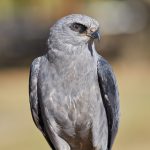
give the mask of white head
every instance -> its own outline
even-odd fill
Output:
[[[66,16],[56,22],[50,29],[50,36],[48,42],[49,49],[50,48],[58,48],[58,49],[64,45],[73,46],[78,46],[86,44],[92,39],[99,38],[99,23],[94,19],[90,17],[84,15],[78,14],[71,14],[73,15]]]

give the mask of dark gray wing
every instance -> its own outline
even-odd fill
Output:
[[[37,93],[37,85],[38,75],[40,67],[40,59],[42,58],[38,57],[40,58],[36,58],[32,63],[30,69],[29,84],[29,91],[30,105],[32,117],[36,126],[41,130],[40,120],[39,115],[38,98]]]
[[[55,149],[48,136],[45,129],[41,113],[41,110],[38,97],[37,85],[38,81],[38,76],[40,68],[40,62],[42,58],[43,57],[39,57],[35,59],[32,63],[30,69],[29,86],[29,91],[30,105],[32,117],[36,126],[39,128],[45,137],[47,141],[50,145],[53,150],[55,150]]]
[[[108,150],[111,150],[111,148],[113,144],[118,128],[119,118],[119,97],[118,90],[115,77],[111,67],[109,64],[103,57],[99,56],[97,66],[98,74],[98,78],[101,94],[103,102],[106,112],[108,123]]]

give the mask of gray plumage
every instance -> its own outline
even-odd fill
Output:
[[[99,25],[97,21],[85,15],[74,14],[65,17],[56,22],[50,29],[50,35],[48,41],[48,52],[44,55],[35,59],[32,63],[30,73],[29,89],[31,110],[33,119],[36,125],[41,131],[53,150],[111,150],[113,142],[117,133],[119,118],[119,103],[118,92],[115,78],[111,68],[107,61],[99,55],[97,53],[94,46],[94,39],[99,37]]]

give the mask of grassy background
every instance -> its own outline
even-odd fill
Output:
[[[28,80],[29,68],[17,68],[15,69],[6,69],[0,70],[0,84],[1,82],[0,91],[0,150],[49,150],[49,147],[42,135],[35,126],[32,120],[30,112],[28,96]],[[145,64],[140,64],[136,65],[130,64],[120,63],[113,66],[117,76],[120,93],[121,105],[121,121],[119,131],[113,149],[116,150],[150,150],[150,71],[149,66]]]

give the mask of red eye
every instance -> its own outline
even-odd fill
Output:
[[[70,28],[74,31],[76,32],[83,33],[87,30],[87,27],[86,26],[79,23],[75,23],[71,24]]]
[[[76,30],[77,28],[78,30],[79,26],[78,24],[74,24],[73,26]]]

